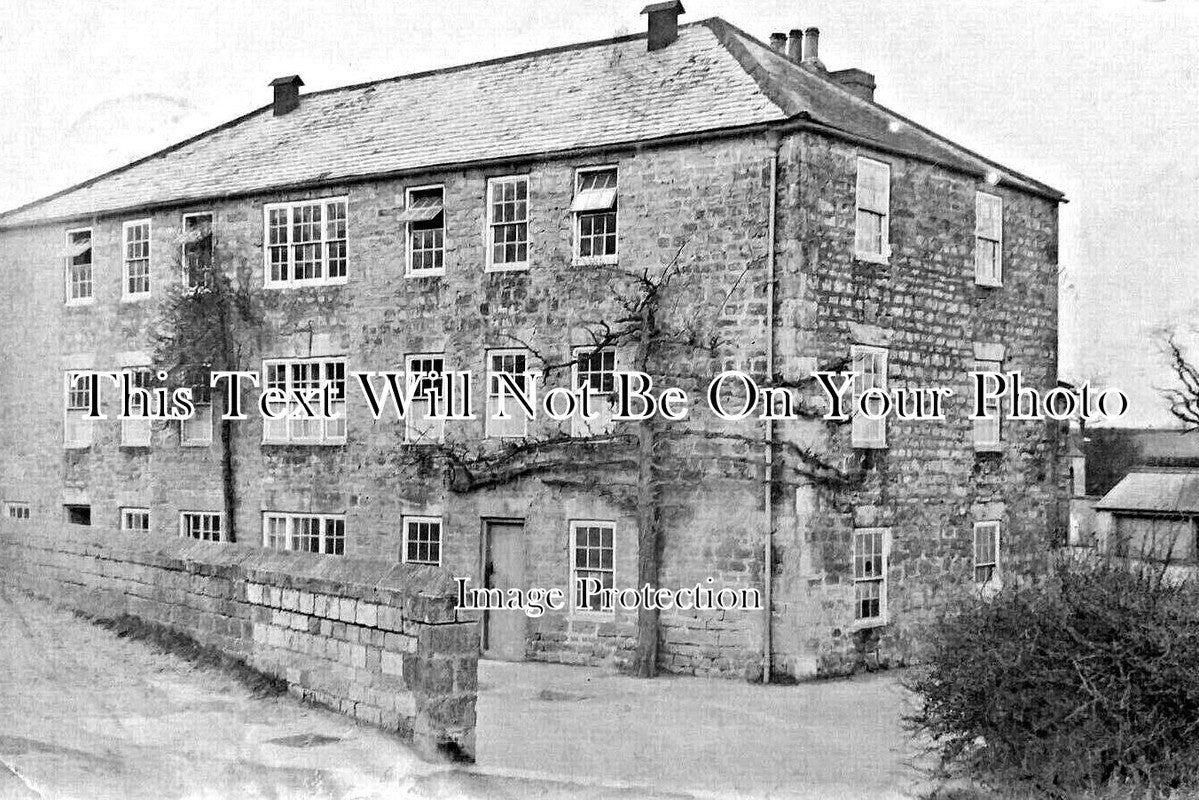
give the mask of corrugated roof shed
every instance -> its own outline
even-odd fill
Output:
[[[1060,200],[1060,192],[987,160],[843,88],[826,75],[798,65],[724,21],[716,18],[681,26],[678,41],[650,53],[641,34],[302,95],[298,110],[274,117],[269,106],[133,163],[0,216],[0,228],[296,186],[336,182],[500,159],[651,141],[668,137],[796,120],[865,143],[981,176],[994,172],[1007,185]]]
[[[1102,498],[1096,506],[1098,510],[1172,514],[1199,514],[1199,470],[1163,470],[1159,471],[1143,471],[1130,473]]]

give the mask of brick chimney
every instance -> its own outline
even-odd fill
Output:
[[[776,32],[771,34],[770,39],[770,47],[775,51],[785,55],[787,44],[787,35],[782,32]]]
[[[849,68],[829,73],[829,77],[840,84],[846,89],[854,94],[867,100],[872,100],[876,86],[874,75],[861,69]]]
[[[801,61],[802,57],[802,41],[803,31],[800,29],[791,29],[788,38],[786,52],[787,56],[797,63]]]
[[[305,84],[298,74],[275,78],[269,85],[274,88],[273,111],[273,116],[283,116],[299,107],[299,87]]]
[[[819,48],[819,29],[815,27],[807,28],[803,33],[802,46],[802,63],[823,71],[825,68],[819,57],[818,46]]]
[[[647,47],[648,51],[654,51],[665,48],[676,40],[678,36],[678,17],[686,11],[679,0],[668,0],[648,5],[642,10],[642,14],[648,15],[648,28]]]

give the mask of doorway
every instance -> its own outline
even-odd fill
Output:
[[[525,541],[523,520],[484,520],[482,551],[484,586],[489,589],[499,589],[502,593],[512,588],[525,589]],[[523,661],[525,657],[527,634],[527,619],[522,609],[484,611],[482,651],[485,658],[509,661]]]

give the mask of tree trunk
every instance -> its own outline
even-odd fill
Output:
[[[236,476],[234,463],[233,420],[222,419],[220,424],[221,432],[223,496],[224,500],[226,539],[230,542],[237,542],[237,509]]]
[[[661,550],[661,494],[657,464],[658,444],[656,414],[638,423],[638,570],[637,587],[649,586],[652,591],[658,588]],[[659,632],[659,610],[641,607],[638,612],[636,647],[633,668],[636,677],[651,678],[656,676]],[[657,297],[650,295],[642,306],[640,339],[635,359],[635,369],[650,375],[648,367],[651,361],[654,342],[656,320],[654,312]]]

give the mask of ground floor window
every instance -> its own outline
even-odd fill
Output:
[[[345,555],[345,515],[324,515],[266,512],[263,517],[263,547],[270,549],[287,550],[332,555]]]
[[[865,528],[855,530],[853,551],[855,604],[855,619],[860,622],[885,623],[887,612],[887,577],[890,542],[890,530],[883,528]]]
[[[986,584],[998,577],[998,571],[1000,532],[1000,523],[996,521],[974,523],[974,581],[979,584]]]
[[[222,514],[213,512],[180,512],[180,532],[183,537],[206,541],[218,542],[222,540]]]
[[[614,585],[614,526],[611,522],[588,521],[576,521],[571,523],[571,586],[575,597],[574,607],[575,611],[612,612],[611,592],[598,596],[587,590],[595,585],[588,581],[597,581],[601,589],[612,589]]]
[[[4,501],[4,516],[11,519],[24,520],[28,520],[31,515],[30,504],[26,502],[14,501]]]
[[[121,508],[120,524],[121,530],[135,532],[144,533],[149,532],[150,526],[150,512],[148,508],[126,507]]]
[[[416,563],[440,566],[442,555],[442,521],[441,517],[417,516],[404,516],[403,521],[404,540],[401,560],[406,563]]]
[[[74,504],[68,504],[64,506],[66,515],[66,519],[69,524],[84,525],[91,526],[91,509],[90,505]]]

